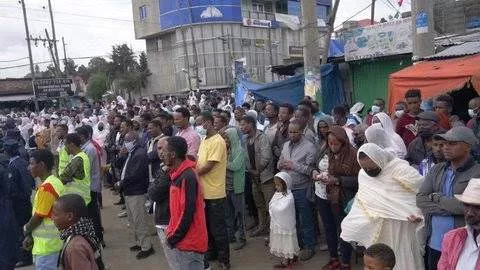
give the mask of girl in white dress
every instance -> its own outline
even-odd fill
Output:
[[[291,191],[291,178],[289,174],[285,172],[278,172],[274,178],[276,192],[273,196],[269,204],[269,211],[271,220],[270,225],[270,253],[283,259],[280,265],[276,265],[275,268],[285,268],[289,267],[296,262],[297,256],[300,249],[298,243],[296,228],[294,197]]]

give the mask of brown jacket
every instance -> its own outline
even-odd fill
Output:
[[[62,264],[64,270],[99,270],[95,260],[94,252],[91,246],[87,240],[83,237],[78,235],[73,237],[65,248]]]

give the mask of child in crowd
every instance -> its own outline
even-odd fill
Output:
[[[269,204],[269,211],[271,219],[270,226],[270,252],[276,256],[282,258],[281,264],[275,266],[275,268],[285,268],[289,267],[296,262],[299,251],[299,247],[297,238],[295,212],[294,199],[291,189],[291,178],[289,174],[285,172],[278,172],[274,178],[276,192],[273,196]]]
[[[394,269],[396,262],[394,251],[387,245],[380,243],[375,244],[367,248],[364,254],[364,270],[390,270]]]

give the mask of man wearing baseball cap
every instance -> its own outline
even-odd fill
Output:
[[[431,142],[433,135],[446,132],[438,124],[439,120],[437,114],[431,111],[426,112],[421,112],[417,117],[417,125],[418,131],[417,136],[408,146],[407,151],[407,155],[406,160],[410,162],[413,165],[420,165],[421,162],[431,154]]]
[[[446,161],[433,166],[425,177],[425,180],[417,195],[417,205],[422,211],[425,217],[426,231],[426,269],[437,269],[438,261],[441,255],[441,246],[445,234],[451,230],[465,226],[464,213],[464,208],[462,203],[453,196],[456,194],[460,194],[465,190],[471,178],[480,178],[480,165],[474,162],[471,155],[472,146],[477,143],[477,139],[471,130],[465,127],[456,127],[441,135],[435,135],[434,139],[444,140],[444,144],[443,153]]]
[[[442,254],[438,266],[439,270],[455,269],[470,270],[480,269],[480,250],[479,246],[480,242],[480,179],[476,178],[470,180],[468,185],[463,194],[454,196],[464,205],[464,211],[465,219],[467,226],[453,230],[447,233],[444,238],[442,246]]]

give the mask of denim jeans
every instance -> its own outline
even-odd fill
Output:
[[[208,236],[208,240],[209,252],[214,254],[218,254],[218,260],[220,263],[229,264],[230,262],[230,254],[226,223],[225,218],[225,210],[226,198],[219,199],[205,200],[205,209],[207,226]]]
[[[315,222],[314,207],[312,203],[306,198],[307,189],[301,189],[297,190],[292,190],[294,198],[296,215],[296,221],[297,233],[299,244],[302,249],[307,249],[314,250],[316,245]]]
[[[234,191],[227,191],[226,212],[226,221],[229,239],[238,242],[246,242],[245,233],[245,201],[243,193],[235,194]]]
[[[35,270],[57,270],[57,265],[59,257],[59,253],[52,253],[54,254],[46,255],[34,255],[34,260]]]

